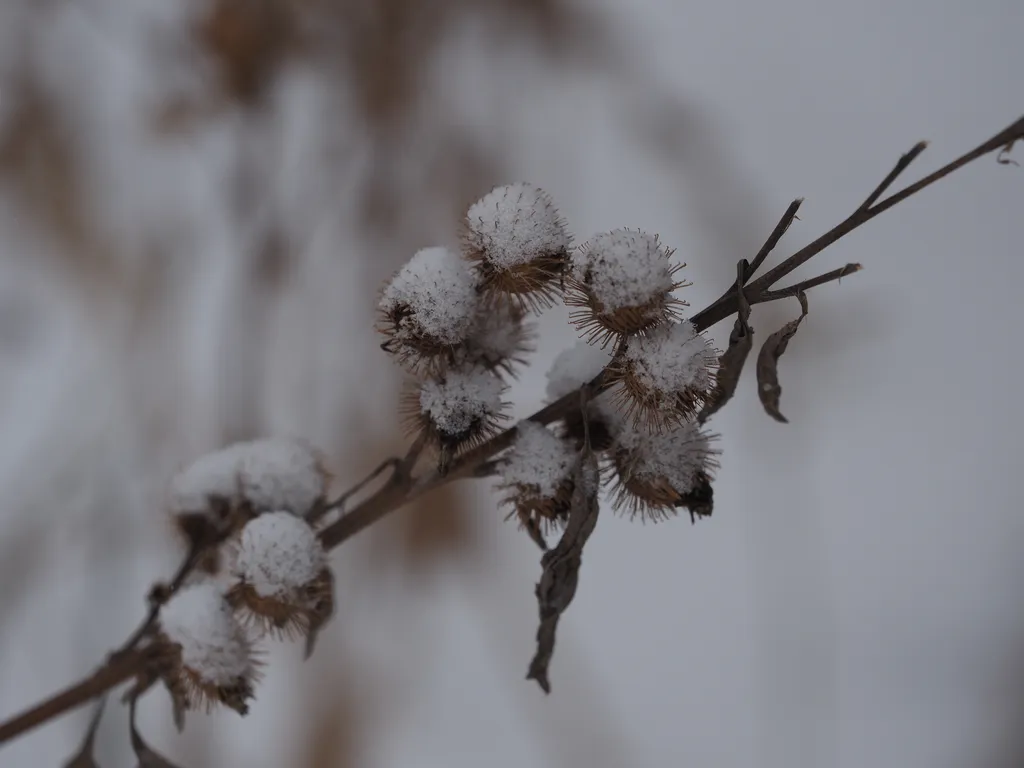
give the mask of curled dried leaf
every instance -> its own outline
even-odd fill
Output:
[[[93,754],[96,734],[103,714],[106,697],[104,696],[98,702],[86,732],[82,745],[77,753],[65,764],[63,768],[99,768],[99,764],[97,763]]]
[[[135,725],[136,705],[136,699],[131,700],[129,714],[130,738],[132,748],[138,760],[138,768],[179,768],[177,766],[154,750],[142,739]]]
[[[801,313],[799,317],[783,326],[780,330],[770,335],[760,349],[756,367],[759,397],[766,412],[779,422],[789,423],[779,410],[779,401],[781,390],[778,380],[778,361],[787,349],[788,343],[795,334],[802,320],[808,313],[806,294],[802,292],[796,295],[801,305]]]
[[[308,622],[304,658],[308,660],[314,652],[319,633],[333,616],[335,608],[335,583],[333,572],[325,567],[310,594],[311,602],[308,614]]]
[[[537,633],[537,648],[529,667],[526,679],[535,680],[545,693],[551,693],[548,669],[553,654],[558,621],[573,599],[576,591],[584,546],[595,528],[599,512],[598,492],[600,483],[597,456],[591,447],[589,431],[585,434],[583,446],[579,452],[573,470],[574,485],[568,520],[561,538],[554,548],[545,552],[541,559],[543,573],[535,591],[538,602],[540,622]],[[585,390],[581,394],[585,415],[587,394]]]
[[[737,265],[738,275],[736,285],[738,308],[737,318],[730,336],[728,349],[719,359],[715,386],[697,419],[699,424],[703,424],[732,398],[737,388],[744,364],[753,344],[753,330],[748,323],[751,309],[743,291],[747,271],[750,267],[744,258]]]

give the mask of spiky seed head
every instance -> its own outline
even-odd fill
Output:
[[[692,420],[704,404],[714,384],[714,375],[718,365],[718,355],[705,336],[699,334],[689,321],[659,325],[646,335],[630,340],[624,354],[618,357],[609,368],[609,381],[622,385],[616,392],[615,400],[625,417],[652,430],[661,430],[672,424]]]
[[[624,427],[611,454],[615,475],[613,499],[616,508],[634,518],[656,521],[675,515],[680,507],[688,508],[692,518],[711,515],[713,506],[711,482],[719,465],[717,457],[721,452],[711,447],[717,436],[704,432],[693,422],[672,427],[662,433],[651,433],[645,429],[628,426]]]
[[[484,367],[508,378],[515,378],[517,365],[524,365],[527,361],[527,355],[535,350],[536,326],[525,320],[525,311],[520,304],[503,298],[481,307],[471,332],[464,345],[457,350],[455,357],[458,365],[476,365]]]
[[[576,453],[572,442],[556,435],[542,425],[529,421],[519,423],[515,442],[499,463],[500,489],[506,493],[502,502],[512,507],[509,518],[516,517],[524,529],[541,533],[557,525],[563,524],[568,516],[573,490],[572,474]]]
[[[676,280],[675,275],[686,264],[672,264],[673,251],[662,244],[657,235],[625,229],[618,229],[597,236],[577,248],[572,254],[566,305],[579,308],[570,313],[571,320],[589,339],[605,346],[617,337],[639,334],[677,318],[679,307],[687,304],[672,295],[672,291],[689,284]]]
[[[274,512],[259,516],[245,525],[235,548],[231,572],[236,581],[228,593],[228,599],[246,623],[256,625],[261,631],[288,637],[307,634],[311,624],[311,613],[318,598],[316,592],[322,583],[321,574],[326,567],[326,554],[314,530],[305,520],[287,512]]]
[[[433,375],[408,389],[402,399],[402,410],[407,430],[412,434],[425,436],[427,446],[437,455],[439,472],[446,473],[450,460],[481,443],[498,432],[501,423],[508,418],[503,412],[507,406],[502,397],[507,388],[497,374],[481,366],[467,366],[447,370]]]
[[[525,307],[540,309],[551,305],[554,297],[558,295],[567,262],[571,238],[565,224],[547,193],[531,184],[519,183],[497,187],[470,207],[463,222],[461,237],[464,255],[476,265],[485,295],[510,297]]]
[[[240,529],[249,519],[268,511],[286,511],[303,517],[323,501],[330,479],[321,453],[303,440],[280,437],[239,442],[200,457],[174,476],[170,482],[168,506],[178,529],[190,543],[206,546],[218,543]]]
[[[388,337],[382,347],[395,356],[410,372],[420,372],[446,364],[453,351],[464,342],[478,313],[479,295],[476,277],[459,255],[444,247],[432,247],[419,250],[384,287],[378,306],[378,330]]]
[[[553,402],[570,393],[592,380],[613,359],[607,350],[582,340],[558,354],[547,373],[546,393],[548,400]],[[588,411],[590,437],[593,450],[605,451],[612,443],[621,418],[611,392],[604,392],[591,401]],[[582,445],[585,433],[581,410],[574,408],[569,410],[563,420],[565,435],[573,440],[575,445]]]
[[[219,586],[211,581],[203,581],[180,589],[162,608],[158,618],[157,646],[165,657],[163,667],[167,688],[179,695],[189,709],[206,708],[221,703],[244,715],[248,709],[248,702],[253,696],[253,687],[258,677],[257,670],[258,665],[250,642]]]

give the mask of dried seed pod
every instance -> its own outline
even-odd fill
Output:
[[[253,517],[268,511],[285,511],[304,517],[323,502],[330,479],[320,452],[304,441],[287,438],[266,438],[238,443],[202,456],[172,478],[169,491],[169,507],[179,528],[191,544],[209,545],[221,541]]]
[[[718,355],[705,337],[697,332],[689,321],[660,325],[645,336],[631,340],[623,355],[619,356],[609,368],[609,381],[622,385],[616,394],[616,400],[626,416],[636,424],[642,423],[649,429],[660,430],[672,424],[691,420],[703,405],[714,384],[714,374],[718,364]]]
[[[388,337],[381,348],[396,355],[397,359],[412,372],[430,370],[445,364],[456,348],[464,342],[478,313],[479,301],[476,277],[459,255],[444,247],[432,247],[418,251],[406,265],[402,267],[384,288],[378,307],[379,313],[378,330]]]
[[[506,494],[501,502],[514,508],[506,519],[514,516],[535,541],[543,545],[543,534],[567,519],[572,498],[573,486],[572,473],[577,454],[571,441],[559,437],[542,425],[528,420],[518,425],[518,435],[511,448],[499,462],[500,488]]]
[[[464,256],[476,264],[484,291],[489,296],[509,297],[521,305],[535,310],[550,306],[554,297],[558,295],[567,262],[571,239],[565,223],[546,192],[529,184],[519,183],[497,187],[470,207],[463,223],[461,236]]]
[[[671,264],[672,250],[662,245],[657,236],[638,231],[620,229],[598,235],[576,249],[572,255],[566,305],[579,308],[571,313],[571,321],[592,341],[599,341],[604,347],[616,337],[634,335],[676,319],[679,307],[687,304],[672,295],[673,290],[690,284],[675,280],[675,274],[686,264]]]
[[[529,353],[534,351],[535,325],[525,321],[525,311],[520,304],[504,300],[481,307],[471,332],[464,345],[457,350],[455,357],[458,365],[478,365],[510,378],[515,378],[515,365],[525,365]]]
[[[546,394],[549,401],[557,400],[589,382],[611,362],[612,357],[606,350],[583,341],[579,342],[558,354],[547,374]],[[622,419],[611,392],[604,392],[589,402],[588,415],[591,444],[595,451],[602,451],[610,447]],[[585,433],[582,412],[577,408],[571,408],[563,420],[566,436],[572,439],[576,446],[582,445]]]
[[[310,630],[316,606],[321,600],[321,592],[331,584],[331,578],[322,576],[327,567],[326,554],[313,528],[303,519],[286,512],[275,512],[262,515],[247,523],[236,546],[231,571],[237,581],[228,592],[228,599],[246,623],[255,624],[262,631],[285,637],[306,636]]]
[[[208,710],[217,703],[221,703],[244,715],[248,710],[248,701],[253,697],[253,687],[258,677],[257,664],[250,641],[237,621],[227,600],[217,585],[208,581],[187,586],[178,591],[161,610],[158,620],[158,632],[155,642],[162,652],[165,662],[163,669],[164,681],[174,697],[191,709],[204,708]]]
[[[710,446],[717,436],[703,432],[697,425],[691,422],[660,433],[651,433],[642,429],[628,428],[623,430],[611,455],[616,477],[612,496],[616,508],[629,514],[631,518],[639,517],[644,520],[658,521],[674,515],[680,506],[690,510],[691,519],[711,515],[713,508],[712,478],[719,465],[717,457],[721,453]]]
[[[425,436],[427,445],[438,454],[438,470],[444,474],[453,458],[481,443],[498,432],[501,422],[508,418],[502,413],[508,404],[501,399],[506,387],[497,374],[478,365],[447,370],[421,382],[409,390],[403,398],[402,409],[407,429],[410,433]]]

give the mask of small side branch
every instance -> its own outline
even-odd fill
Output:
[[[800,207],[804,201],[803,197],[792,201],[773,231],[747,268],[743,280],[744,284],[750,280],[777,245],[796,218]]]

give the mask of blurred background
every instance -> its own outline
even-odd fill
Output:
[[[808,198],[777,255],[783,257],[845,217],[919,138],[933,143],[905,176],[910,181],[976,145],[1021,116],[1024,5],[1012,0],[865,0],[861,3],[613,0],[3,0],[0,22],[0,715],[6,716],[85,673],[139,621],[148,585],[170,573],[179,554],[160,505],[169,475],[198,454],[237,439],[268,434],[301,434],[328,452],[339,489],[403,446],[395,406],[400,380],[371,328],[377,285],[420,246],[451,242],[466,206],[498,183],[527,180],[551,192],[578,239],[623,225],[657,232],[689,263],[687,299],[699,309],[734,280],[736,259],[752,256],[793,197]],[[813,260],[802,277],[857,260],[865,272],[811,292],[810,313],[782,364],[784,426],[761,413],[748,370],[735,401],[714,420],[724,450],[713,519],[642,526],[605,514],[589,547],[578,597],[561,624],[549,698],[523,679],[534,643],[538,554],[482,484],[438,492],[335,551],[339,612],[308,664],[297,646],[275,646],[251,716],[195,716],[178,736],[162,693],[144,699],[139,720],[145,737],[179,765],[284,768],[778,766],[1016,766],[1024,764],[1024,560],[1019,343],[1014,330],[1024,268],[1024,172],[988,156],[891,211]],[[89,713],[82,709],[0,750],[4,768],[59,765],[76,749]],[[518,417],[541,405],[547,363],[575,339],[562,310],[547,313],[535,362],[514,390]],[[131,766],[125,712],[112,707],[100,733],[100,765]],[[757,309],[752,323],[761,340],[798,311],[786,302]],[[731,322],[711,330],[724,349]]]

